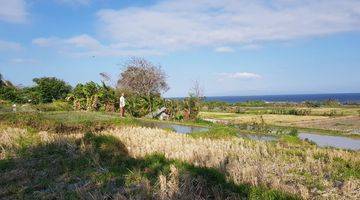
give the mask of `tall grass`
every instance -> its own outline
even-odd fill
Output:
[[[165,199],[260,199],[298,199],[291,195],[275,190],[243,184],[235,184],[227,179],[224,174],[215,169],[196,166],[179,160],[169,159],[160,154],[148,154],[141,157],[134,157],[129,154],[130,147],[125,145],[119,138],[108,134],[95,134],[91,133],[66,135],[52,134],[47,132],[33,133],[21,129],[7,128],[0,128],[0,153],[1,157],[0,162],[0,198],[9,199]]]
[[[120,139],[128,149],[130,155],[137,158],[140,158],[153,153],[164,153],[167,159],[177,159],[191,163],[196,166],[217,168],[225,174],[231,180],[238,184],[244,183],[278,189],[284,191],[300,195],[304,198],[342,198],[346,197],[355,199],[360,197],[360,193],[356,192],[360,186],[360,156],[359,152],[350,152],[341,150],[329,149],[322,149],[314,147],[300,148],[302,147],[292,147],[282,143],[274,144],[270,143],[249,141],[238,138],[229,140],[195,139],[186,136],[173,134],[160,130],[155,130],[140,128],[128,128],[105,131],[101,134],[110,135]]]

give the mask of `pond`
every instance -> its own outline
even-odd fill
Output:
[[[299,133],[299,138],[303,140],[308,140],[313,142],[319,146],[322,147],[332,147],[344,149],[353,150],[360,150],[360,140],[342,136],[334,136],[324,135],[312,133]]]
[[[341,136],[334,136],[324,135],[313,133],[307,133],[303,132],[299,134],[299,138],[303,140],[308,140],[313,142],[317,145],[321,147],[332,147],[351,150],[360,150],[360,139],[355,139],[347,137]],[[177,133],[184,134],[190,134],[196,132],[205,132],[209,130],[209,128],[205,127],[186,125],[164,122],[146,121],[142,121],[141,124],[142,126],[151,128],[170,129]],[[275,136],[264,135],[248,134],[239,132],[238,137],[244,138],[261,141],[275,141],[279,139]]]
[[[205,127],[194,126],[188,125],[182,125],[173,123],[159,122],[144,121],[140,123],[142,124],[140,125],[151,128],[170,129],[177,133],[184,134],[189,134],[195,132],[204,132],[209,130],[209,128]]]

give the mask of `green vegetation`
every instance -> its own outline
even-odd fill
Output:
[[[115,111],[116,99],[117,97],[114,89],[106,85],[103,81],[101,86],[100,85],[91,81],[87,83],[83,84],[78,84],[67,97],[67,100],[73,105],[73,109],[76,110],[99,111],[104,111],[113,112]]]
[[[54,101],[55,100],[64,99],[72,89],[70,85],[69,85],[63,81],[54,77],[46,77],[42,78],[36,78],[32,81],[36,84],[33,88],[34,92],[37,93],[39,102],[42,103],[50,103]]]
[[[142,58],[132,58],[124,64],[124,70],[121,71],[116,87],[112,86],[106,82],[114,83],[106,73],[99,73],[104,80],[99,84],[92,81],[83,84],[79,82],[74,89],[64,81],[53,77],[33,78],[35,86],[22,88],[16,87],[9,81],[3,80],[2,74],[0,78],[0,104],[11,104],[16,103],[27,107],[27,111],[68,111],[72,110],[81,111],[95,111],[116,112],[118,108],[118,104],[121,93],[125,93],[127,114],[133,117],[160,117],[151,115],[160,108],[166,108],[165,112],[167,117],[172,120],[190,120],[195,121],[200,110],[202,98],[199,95],[199,90],[191,91],[188,97],[181,100],[165,99],[160,95],[169,89],[166,79],[167,75],[161,70],[161,66],[157,66]],[[0,110],[4,106],[1,105]]]
[[[321,102],[315,102],[293,103],[267,103],[260,101],[237,103],[215,102],[204,102],[202,105],[202,111],[211,112],[222,112],[227,113],[246,114],[261,115],[268,114],[285,115],[308,116],[345,116],[356,115],[359,107],[358,105],[343,105],[336,101],[332,100],[328,100]]]
[[[218,139],[222,139],[226,138],[237,137],[239,133],[239,131],[237,128],[228,126],[212,126],[209,131],[203,132],[199,132],[190,134],[191,137],[196,138],[203,138]]]
[[[37,113],[0,113],[0,124],[15,127],[29,128],[34,129],[38,131],[49,131],[57,133],[62,133],[82,131],[98,131],[106,129],[117,126],[137,125],[139,122],[138,120],[130,118],[120,118],[116,115],[104,114],[97,112],[59,112]]]
[[[44,77],[42,78],[37,78],[33,79],[35,86],[31,87],[19,88],[14,86],[11,82],[7,81],[6,84],[0,84],[0,99],[10,101],[14,103],[28,103],[30,102],[34,104],[41,103],[50,103],[55,100],[64,99],[71,90],[71,86],[59,79],[52,77]]]

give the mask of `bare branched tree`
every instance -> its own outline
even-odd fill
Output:
[[[109,74],[105,72],[102,72],[98,74],[101,76],[102,80],[103,83],[111,86],[112,87],[116,87],[116,85],[111,76],[110,74],[109,76]]]
[[[202,86],[200,84],[198,80],[195,80],[192,88],[191,88],[190,92],[193,96],[201,99],[204,98],[204,90]]]
[[[167,91],[169,87],[166,81],[167,76],[163,70],[162,70],[160,65],[157,66],[143,58],[134,57],[124,64],[124,69],[121,74],[117,84],[118,88],[123,89],[129,90],[135,93],[140,95],[144,95],[148,96],[152,94],[160,94]]]

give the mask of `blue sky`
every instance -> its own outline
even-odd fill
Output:
[[[205,95],[252,95],[275,94],[360,92],[360,0],[271,0],[225,0],[221,1],[205,0],[172,0],[166,1],[102,0],[0,0],[0,72],[8,79],[15,83],[27,86],[32,84],[32,77],[56,76],[72,84],[93,80],[97,82],[101,80],[99,73],[106,72],[116,80],[122,68],[121,63],[131,56],[142,56],[156,64],[160,64],[169,76],[168,81],[171,88],[164,96],[183,96],[187,94],[194,81],[198,80],[204,89]]]

